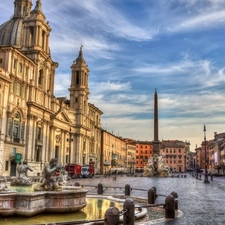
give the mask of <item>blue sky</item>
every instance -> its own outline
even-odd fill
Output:
[[[224,132],[225,112],[225,0],[81,0],[42,0],[43,11],[52,28],[50,45],[53,60],[59,63],[55,81],[55,93],[57,97],[65,96],[69,97],[70,78],[71,74],[70,67],[77,56],[82,42],[84,57],[90,69],[89,82],[90,102],[103,111],[102,124],[103,128],[119,136],[133,138],[137,140],[153,140],[153,104],[155,87],[157,89],[159,100],[159,139],[174,139],[191,141],[191,150],[195,150],[196,143],[199,147],[204,138],[203,127],[206,123],[207,139],[213,139],[215,133]],[[13,14],[14,0],[9,0],[0,5],[0,24],[10,19]]]

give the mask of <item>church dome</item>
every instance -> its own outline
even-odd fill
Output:
[[[23,43],[23,23],[24,19],[30,15],[30,13],[32,5],[32,1],[30,0],[15,0],[14,5],[14,14],[12,18],[6,22],[1,25],[0,26],[0,46],[5,45],[10,45],[17,48],[21,48]],[[39,3],[40,0],[38,0]]]
[[[14,17],[8,21],[4,23],[0,26],[0,46],[5,45],[11,45],[15,47],[19,48],[22,46],[23,34],[23,21],[24,19],[20,17],[21,18],[14,18]]]

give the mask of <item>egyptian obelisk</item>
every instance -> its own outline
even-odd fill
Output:
[[[155,88],[154,101],[154,133],[153,148],[153,155],[159,155],[160,151],[160,142],[158,136],[158,98],[157,91]]]

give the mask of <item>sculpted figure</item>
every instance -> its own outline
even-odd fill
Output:
[[[14,179],[11,183],[11,185],[16,186],[28,186],[32,185],[32,181],[27,176],[27,170],[33,171],[29,165],[28,166],[26,159],[25,161],[24,159],[23,164],[20,164],[17,169],[18,173],[18,177]]]
[[[55,176],[56,172],[59,172],[62,168],[62,166],[58,164],[57,165],[57,160],[56,158],[52,158],[49,163],[44,168],[42,172],[42,177],[40,180],[39,185],[38,183],[34,189],[36,191],[43,191],[41,190],[50,191],[58,191],[63,189],[60,186],[60,185],[57,180],[52,177]]]
[[[165,164],[163,160],[163,156],[154,155],[148,159],[148,162],[144,169],[144,173],[143,175],[148,177],[155,176],[168,176],[170,172],[169,169],[170,168],[166,165]]]
[[[0,179],[0,192],[8,191],[9,190],[8,187],[6,179]]]

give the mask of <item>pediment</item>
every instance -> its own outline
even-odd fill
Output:
[[[54,119],[56,119],[63,122],[70,123],[70,120],[66,113],[63,111],[58,112],[56,115],[55,113]]]

